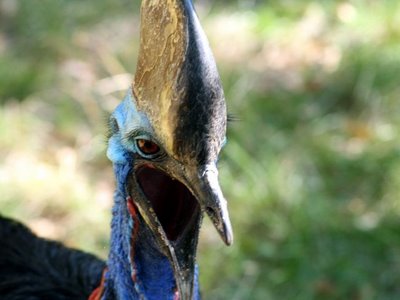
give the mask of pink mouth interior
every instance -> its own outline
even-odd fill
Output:
[[[161,224],[169,240],[174,241],[181,236],[198,210],[199,204],[190,191],[182,183],[177,180],[175,180],[162,171],[151,167],[141,167],[136,172],[136,176],[139,184],[146,197],[150,201],[159,221]]]

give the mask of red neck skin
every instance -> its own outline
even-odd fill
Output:
[[[105,286],[105,275],[107,271],[107,269],[106,267],[103,271],[101,281],[99,286],[95,289],[93,291],[90,295],[88,299],[89,300],[101,300],[101,298],[103,294]]]

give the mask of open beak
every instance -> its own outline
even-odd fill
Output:
[[[232,231],[227,209],[226,201],[222,194],[218,180],[218,173],[216,167],[210,165],[184,172],[182,168],[174,168],[175,171],[167,172],[149,165],[142,165],[137,167],[131,177],[128,183],[128,191],[139,211],[140,215],[152,232],[159,247],[170,260],[174,273],[178,292],[181,300],[191,300],[193,296],[197,244],[202,217],[203,210],[208,214],[224,242],[229,246],[233,240]],[[174,174],[172,178],[169,173]]]

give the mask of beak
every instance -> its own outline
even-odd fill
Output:
[[[187,180],[187,186],[190,188],[202,210],[205,211],[212,221],[217,231],[224,242],[228,246],[233,243],[233,233],[227,207],[227,202],[222,193],[218,179],[218,171],[215,164],[207,164],[198,171],[193,172],[192,180]],[[186,299],[192,299],[193,289],[193,285],[195,270],[195,256],[197,245],[197,238],[201,224],[201,215],[199,221],[194,223],[198,224],[196,228],[192,228],[192,236],[196,236],[196,244],[190,244],[190,239],[185,241],[186,246],[181,245],[180,249],[186,249],[195,255],[185,255],[185,250],[177,254],[177,261],[178,265],[186,266],[190,268],[180,268],[180,272],[176,278],[178,289],[180,292],[181,300]]]
[[[230,220],[227,207],[227,202],[222,193],[218,179],[218,171],[215,164],[209,164],[201,168],[197,175],[197,183],[195,180],[195,185],[193,188],[200,204],[212,221],[217,231],[224,242],[228,246],[233,243],[233,234]]]
[[[151,231],[159,249],[167,256],[171,263],[179,295],[179,300],[192,300],[194,292],[194,283],[196,275],[196,254],[198,238],[202,220],[203,210],[208,214],[222,239],[228,245],[232,244],[233,236],[227,209],[227,204],[219,185],[216,165],[208,165],[200,167],[183,168],[177,164],[166,166],[162,170],[154,166],[143,166],[136,169],[132,175],[128,188],[130,196],[134,199],[141,217]]]

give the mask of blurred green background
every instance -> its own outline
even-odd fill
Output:
[[[210,41],[221,73],[230,112],[238,120],[229,124],[228,141],[220,162],[220,177],[229,205],[235,236],[235,244],[228,248],[223,245],[209,221],[205,220],[199,250],[203,299],[400,299],[400,103],[400,5],[398,0],[311,1],[287,0],[200,1],[195,2],[201,21]],[[68,246],[78,247],[105,257],[108,248],[110,212],[114,182],[110,163],[105,156],[106,117],[124,96],[134,73],[138,44],[138,1],[118,0],[79,1],[75,0],[0,0],[0,213],[20,219],[42,236],[63,240]]]

